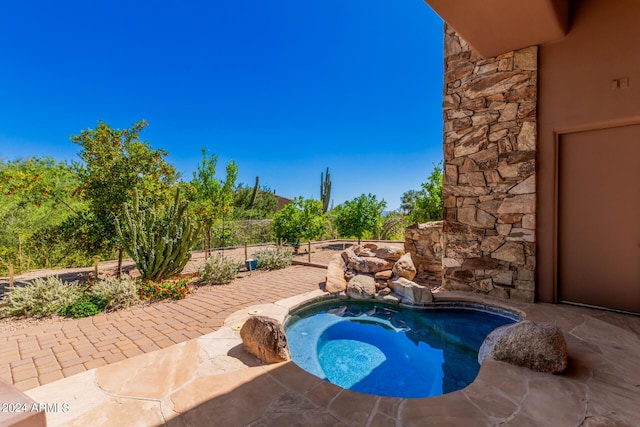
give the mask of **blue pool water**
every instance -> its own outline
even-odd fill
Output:
[[[406,397],[425,397],[443,394],[464,388],[476,378],[479,368],[477,353],[485,337],[496,327],[514,322],[515,318],[468,307],[464,308],[456,307],[428,309],[419,309],[366,301],[332,301],[311,306],[292,313],[285,325],[287,338],[293,361],[299,366],[314,375],[350,390],[383,396]]]

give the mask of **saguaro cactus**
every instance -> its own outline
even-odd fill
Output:
[[[331,183],[329,171],[328,166],[326,169],[326,176],[321,171],[320,192],[320,196],[322,203],[322,209],[323,213],[327,212],[329,205],[331,189]]]
[[[143,279],[158,280],[180,273],[191,257],[190,248],[197,239],[198,231],[193,221],[186,215],[187,201],[180,201],[180,193],[177,189],[174,202],[168,213],[159,219],[154,209],[140,210],[138,193],[134,190],[134,200],[131,208],[125,202],[122,228],[120,223],[116,218],[116,233],[126,251],[134,261]]]
[[[259,176],[256,176],[255,184],[253,190],[249,204],[248,209],[253,209],[255,203],[256,197],[259,187]]]

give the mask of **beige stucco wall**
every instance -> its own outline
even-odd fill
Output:
[[[557,141],[558,135],[577,131],[600,129],[625,124],[640,123],[640,2],[636,0],[584,0],[572,3],[572,20],[569,33],[562,41],[539,46],[538,136],[537,171],[538,211],[537,229],[538,247],[537,290],[539,301],[556,302],[557,254]],[[638,203],[640,199],[637,195],[629,194],[628,203]],[[602,267],[599,265],[584,265],[585,269]],[[616,191],[615,183],[611,183],[611,191]],[[613,81],[621,79],[619,83]]]

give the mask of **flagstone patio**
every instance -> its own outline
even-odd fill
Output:
[[[569,350],[569,369],[561,375],[542,374],[494,361],[485,361],[475,382],[463,390],[433,398],[407,399],[373,396],[348,391],[312,376],[290,362],[264,366],[243,349],[237,329],[250,315],[261,314],[283,319],[289,309],[311,299],[327,296],[318,287],[325,270],[311,267],[297,266],[271,274],[257,275],[246,284],[245,292],[234,292],[224,300],[233,310],[212,311],[218,320],[224,313],[225,318],[215,330],[166,347],[86,370],[56,381],[27,390],[26,395],[46,408],[47,426],[109,426],[113,425],[166,426],[236,425],[259,426],[303,425],[308,426],[590,426],[640,426],[640,371],[637,364],[640,351],[640,317],[564,305],[518,303],[466,293],[436,293],[436,300],[462,300],[487,303],[520,311],[530,320],[555,322],[563,331]],[[180,302],[200,306],[196,295]],[[295,296],[275,301],[278,294]],[[189,305],[181,306],[183,312],[189,312]]]
[[[67,406],[68,412],[59,411],[47,414],[48,426],[166,425],[171,426],[231,425],[264,426],[302,425],[311,426],[630,426],[640,425],[640,372],[638,366],[640,318],[569,306],[544,304],[529,305],[485,298],[470,294],[436,293],[436,300],[463,300],[489,303],[521,311],[530,320],[555,322],[563,331],[569,347],[570,367],[563,375],[547,375],[495,361],[484,362],[477,380],[464,390],[432,398],[406,399],[373,396],[348,391],[312,376],[290,362],[264,366],[243,350],[237,329],[247,317],[257,313],[283,319],[290,308],[310,299],[326,297],[322,291],[318,290],[273,303],[246,307],[228,317],[222,327],[216,331],[160,350],[94,369],[27,391],[27,395],[36,401]]]

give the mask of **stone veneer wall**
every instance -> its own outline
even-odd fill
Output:
[[[415,281],[420,282],[440,282],[442,275],[442,221],[431,222],[411,225],[405,231],[405,252],[411,253],[412,259],[417,272]]]
[[[444,128],[444,165],[443,284],[446,289],[476,291],[503,298],[533,302],[535,295],[536,240],[535,234],[536,195],[535,190],[537,77],[537,46],[506,53],[494,58],[482,59],[449,27],[445,25]]]

